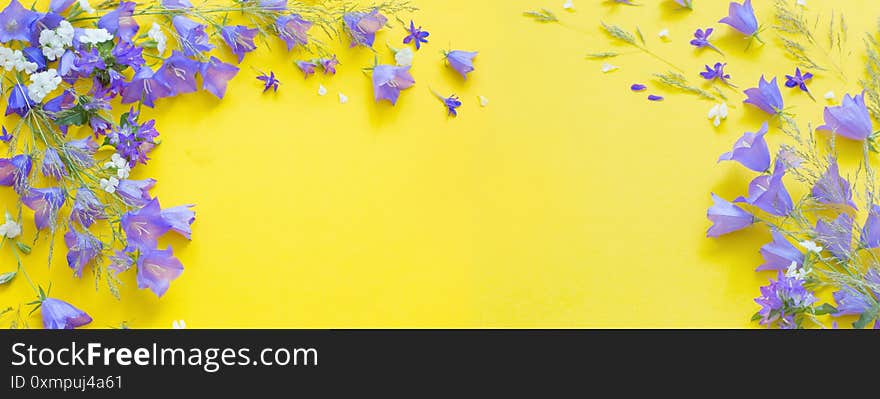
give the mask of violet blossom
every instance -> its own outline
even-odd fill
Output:
[[[782,112],[784,105],[782,97],[778,87],[777,81],[775,77],[769,82],[766,81],[762,74],[757,88],[746,89],[744,93],[749,97],[743,102],[754,106],[771,115],[776,115]]]
[[[786,75],[786,81],[785,85],[789,88],[793,88],[797,87],[801,90],[809,94],[811,94],[806,85],[806,82],[813,78],[813,74],[808,72],[802,74],[799,68],[796,68],[795,75]]]
[[[333,55],[332,58],[323,58],[318,61],[323,70],[325,75],[335,75],[337,71],[336,70],[336,66],[339,65],[339,61],[337,59],[336,55]]]
[[[757,37],[759,26],[750,0],[745,0],[742,5],[732,1],[729,5],[729,15],[718,21],[718,22],[726,24],[740,32],[748,36],[752,36]]]
[[[7,43],[13,40],[28,41],[30,32],[30,25],[39,18],[39,14],[23,7],[18,0],[11,0],[9,4],[0,12],[0,43]]]
[[[772,270],[785,270],[793,263],[799,267],[803,265],[804,259],[804,255],[793,245],[776,229],[771,229],[772,241],[762,246],[759,252],[765,261],[755,271]]]
[[[712,193],[714,205],[708,209],[707,214],[708,219],[714,223],[707,232],[707,237],[716,237],[743,229],[751,225],[756,221],[753,215],[750,214],[741,208],[731,203]]]
[[[166,59],[161,67],[155,73],[154,78],[161,82],[171,90],[171,96],[188,93],[197,91],[197,86],[196,75],[200,68],[199,62],[187,57],[181,52],[174,50],[171,56]]]
[[[286,43],[288,51],[292,50],[296,45],[304,46],[308,44],[308,30],[312,27],[313,23],[304,19],[298,14],[284,15],[278,17],[275,22],[275,27],[279,38]]]
[[[0,158],[0,186],[14,187],[16,193],[22,193],[26,191],[27,183],[32,167],[32,160],[29,155],[21,154],[8,158]]]
[[[186,17],[179,15],[175,15],[171,21],[178,34],[181,46],[185,55],[190,56],[194,56],[203,52],[209,51],[214,48],[206,31],[205,25],[196,22]]]
[[[173,256],[173,252],[170,246],[165,250],[160,250],[152,248],[142,250],[140,256],[137,261],[137,284],[140,289],[148,288],[159,297],[163,296],[169,287],[169,283],[181,275],[183,271],[183,266],[179,260]]]
[[[772,174],[757,176],[750,184],[748,190],[748,198],[739,197],[733,202],[743,202],[748,203],[770,214],[777,216],[786,216],[790,214],[794,208],[794,204],[790,195],[782,183],[782,178],[785,173],[785,167],[782,160],[777,160]]]
[[[852,96],[846,93],[840,106],[832,107],[825,107],[824,114],[824,118],[825,124],[817,128],[817,130],[829,131],[846,138],[859,141],[864,140],[872,136],[873,132],[871,117],[866,105],[864,98],[864,93],[858,95]]]
[[[193,7],[193,6],[189,0],[162,0],[161,4],[163,8],[180,10],[181,9],[189,9]]]
[[[729,84],[728,79],[730,79],[730,75],[725,73],[724,69],[727,64],[718,62],[714,64],[714,67],[711,67],[705,64],[705,72],[701,72],[700,76],[707,80],[713,80],[717,79],[726,84]]]
[[[845,213],[841,213],[837,218],[832,221],[827,221],[823,219],[818,220],[815,228],[816,240],[837,258],[843,260],[848,258],[851,249],[853,218]]]
[[[377,65],[373,70],[373,74],[372,78],[373,84],[375,101],[388,100],[394,105],[397,101],[401,90],[407,89],[414,85],[415,81],[409,72],[410,66],[405,67],[386,65]]]
[[[139,180],[131,180],[125,179],[120,181],[116,189],[116,193],[127,205],[135,207],[143,207],[147,205],[152,198],[149,193],[149,192],[156,183],[155,179],[149,178],[151,179]]]
[[[83,311],[62,300],[51,298],[43,298],[40,305],[43,325],[45,329],[73,329],[88,324],[92,321],[91,317]]]
[[[377,31],[384,27],[387,22],[387,18],[383,15],[379,13],[378,9],[374,9],[371,13],[354,12],[350,12],[343,15],[343,20],[345,28],[351,38],[351,47],[358,45],[371,48],[375,40],[375,35]]]
[[[828,168],[821,178],[817,181],[812,189],[811,193],[814,199],[820,203],[835,205],[847,205],[855,209],[858,209],[852,198],[852,190],[849,182],[839,174],[839,168],[835,158],[830,158]]]
[[[452,50],[444,53],[444,56],[449,66],[453,68],[457,72],[465,79],[467,79],[467,74],[474,71],[473,60],[478,53],[476,52],[472,52],[456,50]]]
[[[49,227],[54,228],[58,212],[66,200],[66,195],[62,189],[57,187],[39,189],[30,189],[26,194],[21,197],[21,202],[35,212],[35,225],[38,230],[42,230]]]
[[[240,25],[233,26],[226,26],[221,29],[221,35],[224,41],[230,49],[231,52],[238,58],[238,62],[241,63],[246,53],[250,52],[256,49],[256,46],[254,40],[259,32],[259,30],[255,28],[250,28]]]
[[[309,76],[314,74],[317,66],[314,62],[308,61],[298,60],[294,62],[298,68],[302,71],[305,77],[308,78]]]
[[[157,247],[158,238],[163,235],[171,229],[171,224],[161,216],[161,209],[157,199],[152,199],[148,203],[138,210],[128,212],[123,215],[120,222],[122,228],[126,235],[128,245],[125,251],[129,251],[137,249],[142,250],[149,250]]]
[[[8,133],[8,132],[4,125],[3,127],[2,125],[2,134],[0,134],[0,141],[1,141],[8,144],[15,137]]]
[[[83,269],[97,259],[101,253],[103,246],[101,242],[87,231],[83,233],[71,228],[64,236],[65,243],[68,248],[68,252],[66,258],[69,266],[74,272],[75,277],[81,278]]]
[[[447,116],[457,117],[457,109],[463,104],[458,97],[452,94],[450,97],[442,99],[444,104],[447,109]]]
[[[7,107],[5,115],[9,115],[15,113],[22,117],[23,117],[37,104],[29,96],[27,87],[22,84],[15,84],[10,91],[7,103]]]
[[[102,16],[98,21],[97,26],[105,30],[124,41],[131,41],[137,33],[139,26],[133,17],[136,4],[134,2],[122,1],[116,9]]]
[[[754,301],[762,307],[757,314],[761,317],[759,323],[768,327],[775,323],[784,328],[793,328],[797,327],[795,316],[808,310],[818,299],[803,286],[804,280],[794,277],[788,277],[780,270],[775,281],[771,279],[769,285],[760,288],[761,296]]]
[[[71,211],[70,219],[77,222],[84,228],[88,228],[97,220],[105,220],[107,217],[104,210],[104,206],[90,189],[86,187],[80,187],[77,191],[75,199]]]
[[[270,71],[269,76],[264,73],[258,77],[257,75],[257,79],[264,82],[264,86],[263,93],[271,89],[276,92],[281,82],[276,78],[274,72]]]
[[[160,214],[162,218],[170,224],[171,231],[175,232],[186,238],[191,240],[191,235],[192,233],[191,226],[195,220],[195,214],[191,209],[195,205],[183,205],[162,210]]]
[[[768,170],[771,163],[769,149],[764,138],[768,130],[768,125],[765,121],[756,133],[748,132],[744,133],[734,144],[732,151],[724,153],[719,157],[718,162],[725,161],[735,161],[752,170],[758,172],[764,172]]]
[[[67,168],[60,158],[57,152],[54,148],[48,147],[45,151],[43,157],[41,171],[44,176],[53,178],[59,181],[64,177],[68,176]]]
[[[202,63],[200,71],[203,82],[202,88],[213,94],[221,100],[224,96],[228,82],[239,72],[239,68],[233,65],[223,62],[217,58],[212,56],[207,62]]]
[[[412,41],[417,50],[420,50],[421,43],[428,43],[427,37],[430,35],[428,31],[423,31],[421,27],[416,28],[413,21],[411,19],[410,26],[408,29],[408,34],[403,40],[403,44],[408,44]]]
[[[708,48],[721,54],[723,54],[719,49],[709,42],[709,38],[714,31],[714,28],[706,28],[705,30],[698,28],[694,33],[694,38],[690,42],[691,45],[697,48]]]

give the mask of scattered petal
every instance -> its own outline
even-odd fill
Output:
[[[665,99],[661,96],[655,95],[649,95],[648,98],[648,100],[653,101],[661,101]]]
[[[478,97],[479,103],[481,107],[485,107],[488,106],[489,102],[488,98],[485,97],[481,95],[479,96]]]
[[[658,35],[661,39],[668,40],[669,40],[669,30],[667,29],[662,29],[658,34]]]
[[[631,90],[636,92],[643,91],[648,87],[642,84],[634,84],[631,86]]]
[[[327,94],[327,90],[323,85],[319,85],[318,92],[319,96],[324,96]]]
[[[617,69],[619,69],[620,68],[616,66],[609,63],[603,63],[602,67],[602,71],[603,73],[607,73],[613,71]]]
[[[339,95],[339,102],[342,104],[344,104],[348,102],[349,98],[344,94],[340,92]]]
[[[573,0],[567,0],[562,6],[565,10],[574,11],[574,7]]]
[[[827,91],[829,92],[825,93],[824,98],[829,101],[833,101],[836,97],[834,91]]]

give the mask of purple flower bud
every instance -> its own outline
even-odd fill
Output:
[[[712,193],[714,205],[707,210],[707,217],[714,223],[707,232],[707,237],[716,237],[746,228],[755,222],[755,217],[741,208],[723,199]]]
[[[89,315],[64,301],[52,298],[46,298],[41,303],[41,310],[43,325],[44,329],[71,329],[91,323],[92,319]]]
[[[768,170],[770,165],[770,155],[768,146],[764,138],[768,130],[768,125],[765,121],[760,130],[754,133],[748,132],[744,133],[734,144],[732,151],[724,153],[719,157],[718,162],[732,160],[740,163],[744,166],[756,172],[763,172]]]

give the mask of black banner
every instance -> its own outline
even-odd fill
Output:
[[[876,357],[877,331],[750,331],[598,330],[129,330],[23,331],[0,331],[3,397],[57,397],[84,395],[106,397],[135,393],[178,397],[190,392],[225,395],[281,392],[309,394],[330,397],[345,393],[381,393],[456,392],[476,388],[497,394],[502,392],[591,390],[618,381],[655,381],[668,387],[691,380],[731,380],[740,376],[750,380],[769,372],[773,378],[804,377],[821,369],[826,380],[838,372],[848,380],[859,370],[837,370],[833,365],[838,356],[860,354]],[[614,385],[621,393],[638,385]],[[826,356],[831,360],[824,367],[820,360]]]

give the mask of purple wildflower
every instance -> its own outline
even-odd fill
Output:
[[[663,101],[664,99],[664,97],[652,94],[647,97],[649,101]]]
[[[741,208],[723,199],[712,193],[714,205],[707,210],[707,217],[714,223],[707,232],[707,237],[716,237],[746,228],[755,222],[755,217]]]
[[[38,47],[26,47],[21,50],[24,57],[27,61],[37,64],[37,72],[45,71],[47,68],[47,61],[45,57],[42,52],[42,49]]]
[[[409,34],[403,39],[403,43],[406,44],[413,42],[417,50],[419,50],[422,43],[428,43],[427,37],[429,36],[429,32],[422,30],[420,25],[417,29],[411,19],[410,26],[408,30]]]
[[[12,40],[29,41],[30,26],[39,16],[39,14],[23,7],[18,0],[12,0],[0,13],[0,43],[6,43]]]
[[[58,299],[50,298],[46,298],[41,301],[41,310],[43,326],[46,329],[73,329],[90,323],[92,319],[88,314],[66,302]]]
[[[394,104],[396,104],[400,91],[411,87],[415,82],[409,72],[410,66],[403,66],[379,65],[374,68],[372,77],[375,101],[387,100]]]
[[[123,230],[126,234],[128,242],[127,251],[135,249],[146,250],[156,248],[158,242],[158,238],[163,235],[171,229],[172,225],[161,216],[161,209],[157,199],[152,199],[148,203],[138,210],[125,213],[122,217],[120,223]]]
[[[724,83],[728,83],[728,79],[730,79],[730,75],[725,73],[724,69],[727,64],[718,62],[714,64],[714,67],[711,67],[705,64],[705,72],[701,72],[700,76],[707,80],[713,80],[718,79]]]
[[[183,270],[183,266],[179,260],[173,256],[173,252],[170,246],[165,250],[151,249],[144,249],[137,261],[137,280],[138,288],[148,288],[160,297],[166,292],[169,287],[171,281],[179,277]]]
[[[849,182],[844,178],[840,176],[838,165],[836,159],[832,158],[829,161],[829,166],[825,173],[816,183],[811,192],[813,197],[819,202],[825,204],[830,204],[847,205],[855,209],[858,209],[852,198],[852,191]]]
[[[0,186],[13,186],[16,192],[21,193],[25,192],[32,167],[32,160],[30,156],[22,154],[7,158],[0,158]]]
[[[343,19],[345,27],[351,38],[351,47],[358,45],[371,48],[375,40],[375,35],[377,31],[384,27],[387,22],[387,18],[383,15],[379,13],[378,9],[374,9],[371,13],[353,12],[347,13],[343,15]]]
[[[98,27],[104,29],[118,37],[122,40],[130,42],[137,32],[139,27],[133,16],[136,4],[133,2],[122,1],[115,10],[108,13],[101,17],[97,23]]]
[[[201,74],[203,82],[203,88],[213,94],[222,100],[226,90],[228,81],[232,79],[238,72],[239,68],[233,65],[224,62],[212,56],[210,60],[201,64]]]
[[[82,139],[69,141],[64,144],[62,150],[67,158],[69,160],[82,167],[88,168],[94,165],[94,160],[93,156],[98,148],[97,143],[87,136]]]
[[[275,11],[283,11],[287,9],[287,0],[260,0],[260,7],[266,10]]]
[[[162,0],[161,4],[163,8],[170,9],[189,9],[193,7],[190,1],[186,0]]]
[[[629,88],[633,91],[638,92],[646,90],[647,86],[646,86],[642,84],[634,84]]]
[[[760,324],[767,326],[777,323],[783,328],[792,328],[796,327],[794,316],[805,311],[815,303],[816,297],[804,287],[803,280],[795,277],[786,277],[783,272],[779,270],[776,281],[770,280],[770,284],[760,288],[761,296],[755,299],[755,302],[762,306],[758,313],[761,317]]]
[[[30,189],[27,194],[21,197],[22,203],[35,212],[35,225],[39,231],[48,227],[54,227],[57,214],[59,210],[66,200],[66,196],[62,188],[52,187],[41,189]]]
[[[805,83],[812,78],[814,74],[807,72],[802,74],[799,68],[796,68],[795,75],[786,75],[786,87],[791,88],[799,87],[803,91],[809,94],[810,93]]]
[[[226,26],[221,29],[221,35],[227,45],[233,54],[237,56],[239,64],[243,59],[245,54],[256,49],[256,46],[254,40],[259,32],[259,30],[255,28],[250,28],[240,25],[233,26]]]
[[[312,22],[307,21],[297,14],[283,15],[278,17],[275,22],[275,27],[279,38],[286,43],[288,51],[292,50],[297,45],[304,46],[308,44],[308,30],[313,26]]]
[[[205,25],[196,22],[181,15],[177,15],[172,18],[172,23],[176,30],[180,38],[181,46],[185,55],[190,56],[194,56],[205,51],[209,51],[214,48],[206,31]]]
[[[745,0],[743,4],[739,4],[735,2],[731,2],[729,6],[729,15],[718,21],[732,27],[738,31],[748,36],[755,36],[758,32],[758,23],[750,0]]]
[[[776,78],[768,83],[762,74],[757,88],[746,89],[744,92],[748,97],[744,102],[745,103],[754,105],[763,111],[771,115],[780,114],[784,107],[783,99],[779,90]]]
[[[441,98],[444,104],[447,109],[448,116],[457,117],[457,110],[462,104],[459,98],[455,95],[451,95],[450,97],[446,98]]]
[[[111,54],[116,63],[116,64],[130,67],[136,71],[146,63],[142,55],[143,49],[128,42],[124,41],[119,41],[112,51]],[[103,65],[103,60],[101,60],[101,61]],[[102,70],[105,67],[101,67]]]
[[[63,177],[68,176],[67,168],[60,158],[56,150],[50,147],[44,152],[41,171],[44,176],[53,178],[60,181]]]
[[[880,247],[880,206],[876,205],[872,205],[861,232],[860,239],[860,245],[864,248],[875,248]]]
[[[843,285],[840,290],[833,293],[832,295],[837,305],[837,312],[832,315],[836,317],[847,315],[859,315],[867,311],[871,308],[871,301],[867,296],[867,295],[847,285]]]
[[[156,179],[136,180],[126,180],[128,179],[120,181],[115,193],[127,204],[134,207],[144,207],[149,203],[152,197],[150,196],[149,191],[156,183]]]
[[[709,42],[709,38],[714,31],[714,28],[706,28],[705,30],[698,28],[694,34],[694,38],[690,42],[691,45],[697,48],[708,48],[719,53],[722,53],[719,49]]]
[[[4,142],[5,143],[10,143],[11,141],[14,137],[10,134],[8,132],[4,125],[3,127],[2,125],[2,135],[0,135],[0,141]]]
[[[149,67],[145,66],[139,69],[130,82],[123,90],[121,103],[126,104],[141,101],[144,105],[152,108],[155,104],[156,99],[171,96],[173,91],[162,81],[158,79],[152,70]]]
[[[181,52],[174,50],[171,56],[166,59],[161,67],[155,73],[154,78],[163,83],[171,90],[171,95],[175,95],[189,93],[197,91],[197,85],[196,76],[200,67],[200,63],[192,59],[187,57]]]
[[[761,247],[760,252],[765,262],[757,268],[756,271],[771,270],[786,270],[793,262],[799,267],[804,263],[804,255],[793,245],[777,230],[771,229],[772,241]]]
[[[693,0],[674,0],[674,2],[682,7],[692,10],[693,8]]]
[[[64,235],[65,244],[68,248],[68,252],[66,257],[69,267],[74,270],[75,277],[80,278],[83,270],[87,265],[91,263],[100,255],[103,248],[102,243],[88,232],[81,233],[73,228]]]
[[[124,272],[130,269],[134,264],[134,259],[127,253],[123,251],[116,250],[114,254],[108,257],[109,261],[107,268],[116,273],[116,274]]]
[[[339,65],[336,55],[333,55],[332,58],[324,58],[319,60],[319,64],[320,64],[323,70],[325,75],[335,75],[337,71],[336,70],[336,66]]]
[[[195,205],[183,205],[162,210],[161,213],[161,217],[170,224],[171,230],[190,240],[192,232],[191,227],[192,224],[195,220],[195,213],[190,209]]]
[[[764,172],[768,170],[770,166],[770,155],[768,146],[764,138],[768,130],[768,125],[765,121],[756,133],[747,132],[742,135],[734,144],[732,151],[724,153],[719,157],[718,162],[731,160],[739,162],[744,166],[756,172]]]
[[[854,96],[847,94],[844,97],[841,105],[834,107],[826,107],[824,111],[824,118],[825,124],[816,129],[821,130],[829,131],[844,137],[855,140],[864,140],[872,135],[873,129],[870,115],[866,106],[864,99],[864,93]]]
[[[104,210],[104,205],[100,202],[92,191],[86,187],[82,187],[77,190],[76,197],[73,204],[70,216],[71,220],[78,222],[84,228],[88,228],[97,220],[103,220],[107,218],[106,214]]]
[[[823,245],[833,255],[839,259],[843,260],[848,258],[851,249],[853,218],[847,214],[842,213],[834,220],[829,222],[823,219],[818,220],[815,229],[816,237],[816,241]]]
[[[454,50],[445,53],[444,55],[448,64],[465,79],[467,78],[467,74],[474,71],[473,60],[478,53],[458,50]]]
[[[29,97],[27,87],[22,84],[15,84],[10,91],[10,92],[7,102],[7,107],[5,115],[9,115],[13,113],[17,114],[22,117],[23,117],[37,104]]]
[[[275,78],[274,72],[270,71],[270,75],[263,74],[257,77],[257,79],[264,82],[264,87],[263,94],[271,88],[273,91],[277,92],[278,87],[281,82]]]
[[[790,195],[782,183],[782,179],[785,173],[785,167],[782,160],[777,160],[772,174],[758,176],[750,183],[748,191],[748,198],[739,197],[733,202],[743,202],[748,203],[770,214],[778,216],[788,216],[794,208],[794,204]]]
[[[294,62],[299,69],[303,72],[305,77],[308,78],[309,76],[314,74],[317,66],[314,62],[308,61],[299,60]]]

